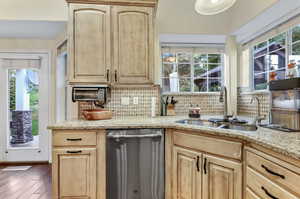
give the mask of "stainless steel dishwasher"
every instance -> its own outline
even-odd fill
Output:
[[[128,129],[124,130],[109,130],[107,134],[107,199],[164,199],[164,131],[161,129]]]

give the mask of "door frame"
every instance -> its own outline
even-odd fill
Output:
[[[35,148],[19,148],[11,149],[10,147],[11,154],[8,155],[6,152],[7,148],[7,134],[9,125],[8,124],[8,120],[7,112],[4,114],[0,114],[0,126],[3,126],[2,133],[0,130],[0,142],[2,142],[0,145],[0,163],[3,162],[49,162],[50,158],[50,151],[51,144],[49,129],[48,131],[47,127],[50,121],[52,109],[51,108],[51,101],[50,97],[51,91],[51,64],[52,58],[50,50],[0,50],[0,72],[5,75],[6,69],[2,68],[1,64],[1,58],[21,58],[40,57],[42,61],[41,62],[41,69],[40,78],[45,80],[44,84],[40,88],[40,92],[44,92],[43,93],[45,100],[39,102],[44,109],[39,112],[43,113],[41,123],[40,132],[43,132],[44,136],[41,136],[39,142],[39,147]],[[8,103],[7,96],[3,94],[2,98],[0,95],[0,110],[7,110]],[[0,84],[0,90],[7,90],[7,83],[3,84]],[[31,153],[35,153],[30,155],[30,157],[27,155]],[[43,148],[40,148],[42,144]]]
[[[61,54],[56,56],[56,66],[55,71],[56,69],[56,73],[55,80],[56,78],[55,85],[55,122],[59,122],[67,120],[67,116],[68,112],[67,105],[68,101],[67,100],[67,93],[69,92],[66,92],[67,86],[66,82],[67,80],[67,76],[66,78],[65,74],[67,71],[67,52],[65,52]],[[60,74],[61,76],[58,75]]]

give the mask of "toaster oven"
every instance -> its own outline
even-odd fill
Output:
[[[75,102],[79,101],[90,102],[94,102],[94,103],[102,106],[103,105],[107,103],[108,100],[109,102],[110,96],[110,87],[105,85],[81,85],[79,86],[73,86],[72,89],[72,101]]]

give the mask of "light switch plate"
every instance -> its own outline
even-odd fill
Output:
[[[138,105],[139,102],[137,101],[139,100],[138,97],[133,97],[133,103],[134,105]]]
[[[121,105],[129,105],[130,104],[130,100],[129,97],[121,97]]]

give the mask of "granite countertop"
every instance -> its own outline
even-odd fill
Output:
[[[204,126],[200,126],[187,124],[183,124],[175,123],[175,121],[188,118],[182,116],[180,117],[176,116],[172,117],[166,116],[150,118],[145,118],[129,117],[125,119],[116,119],[97,121],[74,120],[58,123],[50,126],[47,128],[54,130],[66,130],[70,129],[87,130],[112,129],[133,128],[174,128],[178,129],[185,130],[199,131],[199,133],[204,132],[207,134],[224,136],[232,138],[237,138],[246,141],[252,142],[259,145],[273,150],[280,153],[300,160],[300,133],[287,133],[268,129],[259,127],[257,131],[243,131],[228,129],[224,129]],[[201,120],[202,119],[206,119],[211,117],[218,118],[218,116],[202,116]],[[251,119],[243,117],[239,117],[239,119],[244,119],[249,121]]]

